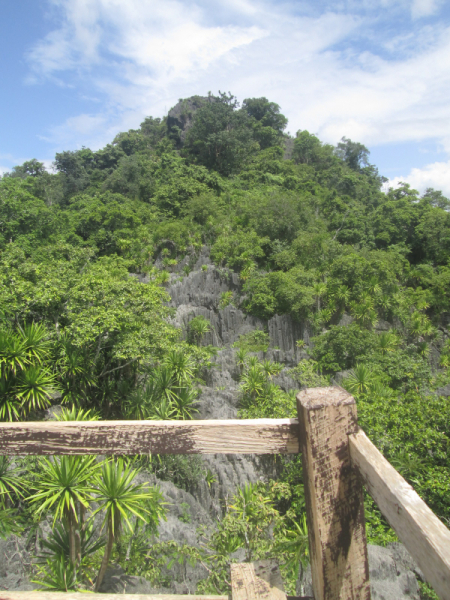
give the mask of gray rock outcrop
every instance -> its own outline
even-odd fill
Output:
[[[421,600],[416,576],[422,578],[421,572],[404,546],[399,543],[392,543],[384,547],[372,545],[368,545],[369,566],[372,600]],[[302,579],[297,582],[297,593],[301,595],[312,596],[312,587],[311,570],[310,565],[304,573]]]
[[[178,138],[177,140],[181,146],[184,143],[187,131],[188,131],[192,124],[195,113],[198,109],[206,103],[213,101],[212,98],[197,96],[193,96],[189,98],[181,100],[168,112],[167,122],[167,126],[170,133]]]
[[[27,547],[26,538],[13,535],[5,540],[0,539],[0,590],[30,591],[38,587],[29,581],[29,576],[31,561],[31,553]]]

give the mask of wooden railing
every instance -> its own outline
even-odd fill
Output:
[[[133,455],[141,453],[168,454],[290,454],[302,452],[314,600],[370,600],[369,570],[364,517],[363,484],[421,569],[426,579],[442,600],[450,600],[450,532],[419,497],[413,489],[387,461],[358,427],[355,400],[345,390],[335,387],[304,390],[298,396],[298,420],[281,419],[184,421],[32,422],[0,424],[0,454],[14,455],[35,454],[72,454]],[[38,600],[48,598],[56,599],[56,595],[36,592],[0,592],[0,600]],[[262,597],[249,592],[247,597]]]

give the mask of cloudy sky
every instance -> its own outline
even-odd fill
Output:
[[[229,90],[240,99],[263,96],[278,103],[289,120],[289,132],[306,129],[333,145],[344,135],[365,144],[371,152],[370,159],[394,183],[404,179],[422,192],[427,186],[442,190],[450,197],[450,0],[314,0],[278,2],[268,0],[36,0],[2,3],[0,30],[1,73],[0,104],[0,172],[33,157],[50,163],[57,151],[87,146],[95,150],[110,142],[118,132],[137,127],[146,115],[163,116],[181,97]]]

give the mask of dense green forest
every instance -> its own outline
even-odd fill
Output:
[[[190,325],[187,339],[171,324],[166,287],[177,262],[207,246],[218,269],[239,274],[242,294],[223,293],[221,308],[231,303],[264,320],[284,313],[310,326],[316,334],[306,356],[290,373],[300,388],[339,381],[356,397],[360,424],[376,445],[445,523],[450,521],[450,401],[437,391],[450,383],[450,339],[447,327],[450,310],[450,200],[431,188],[422,195],[405,184],[386,193],[380,190],[386,181],[369,161],[369,151],[361,144],[345,138],[334,148],[303,129],[293,138],[284,133],[287,123],[278,106],[264,98],[247,99],[240,106],[231,94],[184,99],[165,119],[146,118],[139,129],[122,133],[96,153],[87,148],[56,154],[53,174],[35,159],[16,167],[0,180],[0,420],[42,419],[42,411],[52,404],[67,405],[65,418],[195,418],[195,403],[202,374],[212,363],[217,349],[201,344],[210,324],[197,317]],[[67,553],[48,555],[38,577],[50,588],[66,573],[71,574],[66,589],[86,585],[115,551],[119,561],[124,551],[118,542],[119,517],[107,502],[115,479],[126,481],[123,516],[134,532],[139,522],[154,532],[165,511],[156,488],[136,488],[132,483],[133,465],[124,462],[84,463],[79,458],[68,464],[57,458],[37,463],[3,461],[0,465],[0,502],[4,508],[0,531],[5,535],[17,528],[17,514],[27,527],[47,511],[54,513],[61,536],[67,535]],[[279,481],[241,488],[214,536],[206,541],[208,559],[197,549],[153,547],[166,560],[209,560],[211,574],[201,590],[216,593],[227,589],[223,572],[230,552],[245,546],[249,560],[276,551],[286,557],[284,572],[295,579],[298,561],[307,559],[304,529],[299,528],[304,508],[299,463],[285,461]],[[236,356],[241,366],[241,417],[295,416],[295,393],[284,393],[271,379],[283,366],[259,359],[255,352],[267,349],[267,335],[262,331],[237,343]],[[106,548],[77,546],[76,529],[86,537],[89,527],[79,527],[92,498],[101,495],[107,533]],[[50,498],[51,478],[72,470],[84,473],[77,481],[84,491],[68,503]],[[396,537],[367,498],[368,539],[382,544]],[[154,560],[139,568],[138,551],[126,568],[157,578],[158,566]],[[150,508],[134,508],[140,493]],[[275,522],[275,537],[269,539],[264,532]],[[139,458],[139,468],[153,468]],[[35,490],[25,499],[25,487]],[[136,275],[147,275],[145,285]]]

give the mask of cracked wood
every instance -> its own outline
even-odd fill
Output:
[[[231,578],[232,600],[286,600],[286,596],[283,585],[279,569],[278,564],[271,560],[264,560],[251,563],[230,564]]]
[[[48,421],[34,422],[0,423],[0,455],[63,455],[100,454],[104,455],[167,454],[282,454],[299,453],[298,422],[293,419],[257,419],[253,420],[158,421],[121,421],[69,422]]]
[[[450,600],[450,532],[413,489],[383,456],[362,431],[349,437],[351,460],[358,470],[369,492],[386,518],[423,572],[425,577],[442,600]]]
[[[351,466],[347,435],[357,430],[356,407],[353,397],[340,387],[306,389],[297,396],[303,471],[314,598],[318,600],[370,600],[369,570],[365,529],[362,486],[357,473]]]
[[[97,593],[67,592],[48,592],[46,591],[14,592],[0,590],[0,600],[88,600],[118,600],[228,600],[228,596],[223,596],[215,595],[211,596],[203,595],[176,595],[154,594],[119,594]]]

